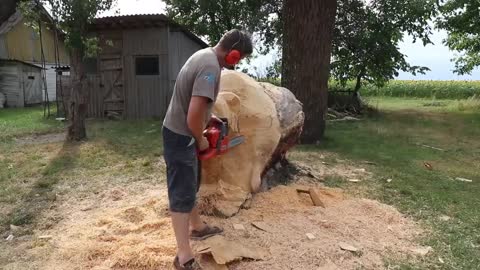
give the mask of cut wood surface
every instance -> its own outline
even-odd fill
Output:
[[[225,154],[202,163],[202,184],[200,192],[201,204],[203,212],[229,217],[237,213],[241,206],[250,195],[259,191],[266,172],[285,157],[286,152],[297,143],[302,130],[304,116],[302,110],[302,105],[288,89],[265,83],[259,83],[244,73],[232,71],[223,71],[221,79],[220,92],[213,110],[214,115],[228,119],[230,136],[244,135],[245,142],[233,148]]]

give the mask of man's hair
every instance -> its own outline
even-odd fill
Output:
[[[242,55],[248,55],[252,54],[253,50],[253,46],[251,36],[247,31],[241,31],[237,29],[232,29],[223,35],[223,36],[219,42],[219,45],[224,49],[228,51],[234,49],[239,50]]]

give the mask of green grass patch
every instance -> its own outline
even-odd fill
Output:
[[[478,97],[473,97],[466,99],[459,100],[445,99],[444,100],[420,98],[410,98],[388,97],[365,97],[364,99],[369,106],[377,109],[390,111],[407,110],[412,110],[424,112],[439,112],[458,113],[467,112],[465,113],[474,112],[480,112],[480,96]]]
[[[43,107],[39,106],[34,107],[20,108],[12,108],[0,109],[0,140],[3,141],[19,136],[30,134],[40,134],[54,132],[61,132],[64,128],[64,123],[51,119],[47,119],[43,117]]]

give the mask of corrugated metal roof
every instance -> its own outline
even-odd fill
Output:
[[[164,14],[132,14],[130,15],[108,16],[96,18],[92,26],[92,30],[109,29],[116,29],[121,28],[121,29],[149,27],[159,27],[169,25],[183,32],[190,38],[199,44],[203,47],[208,47],[208,45],[201,39],[190,31],[185,27],[175,22]]]
[[[30,66],[35,67],[41,69],[43,68],[39,65],[38,65],[31,63],[19,60],[13,59],[1,59],[0,57],[0,62],[16,62],[24,64]]]

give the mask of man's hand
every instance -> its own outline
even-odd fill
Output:
[[[207,150],[209,147],[209,143],[207,139],[205,138],[207,137],[202,136],[200,140],[201,141],[197,141],[197,149],[201,152]]]
[[[220,118],[213,114],[212,113],[211,119],[209,121],[208,126],[211,126],[216,124],[217,123],[221,123],[223,122]]]

